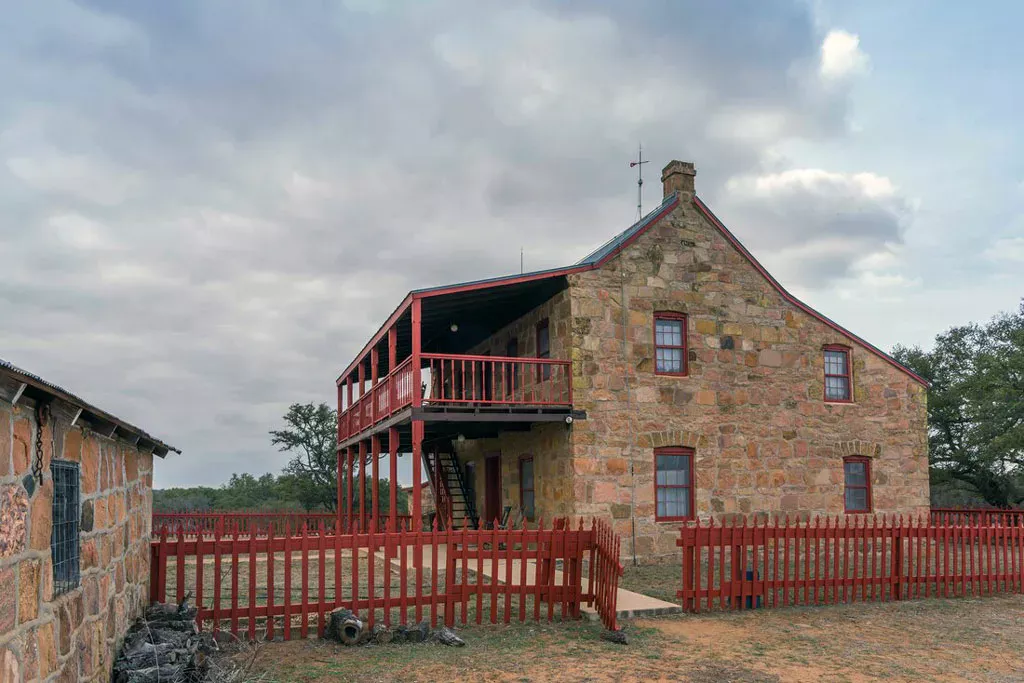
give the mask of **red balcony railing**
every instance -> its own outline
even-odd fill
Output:
[[[428,371],[428,388],[423,400],[425,405],[462,405],[499,406],[503,405],[572,406],[571,361],[533,358],[430,354],[422,354]]]
[[[424,406],[572,406],[571,362],[551,359],[441,354],[423,354],[421,377],[426,386],[423,398]],[[339,415],[339,439],[345,439],[355,435],[411,405],[413,397],[412,365],[409,357]]]

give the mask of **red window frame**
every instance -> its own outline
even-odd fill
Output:
[[[852,359],[849,347],[841,345],[827,345],[823,347],[822,357],[823,363],[823,400],[832,403],[853,403],[853,397]],[[826,359],[828,352],[844,353],[845,358],[846,374],[832,374],[828,373]],[[836,378],[842,378],[846,380],[847,394],[846,398],[828,398],[827,381],[829,377]]]
[[[656,375],[671,376],[688,376],[688,320],[686,314],[664,311],[654,313],[653,328],[654,350],[654,369]],[[681,323],[681,345],[659,345],[657,341],[657,328],[658,322],[663,320],[677,321]],[[681,350],[682,359],[681,370],[677,372],[663,371],[658,369],[657,353],[659,349]]]
[[[550,358],[550,331],[549,320],[546,318],[537,323],[535,331],[536,358],[543,359]],[[550,379],[551,375],[551,366],[547,364],[538,364],[537,375],[537,382]],[[547,333],[546,338],[547,342],[545,350],[541,351],[541,330]]]
[[[843,459],[844,490],[843,488],[844,512],[847,514],[870,514],[873,508],[872,492],[871,462],[870,458],[863,456],[848,456]],[[847,482],[846,463],[863,463],[864,467],[865,480],[865,484],[852,486]],[[866,501],[866,509],[850,509],[847,503],[846,490],[851,489],[864,489],[866,493],[865,497]]]
[[[670,522],[692,520],[695,516],[695,499],[694,468],[695,452],[693,448],[683,447],[663,447],[654,449],[654,488],[655,522]],[[670,485],[658,483],[658,458],[664,456],[687,456],[689,465],[688,475],[687,479],[689,483],[685,485]],[[684,516],[663,516],[658,513],[658,492],[660,488],[673,489],[688,489],[688,509]]]
[[[535,466],[532,470],[532,476],[533,480],[530,488],[526,488],[523,475],[523,468],[525,463],[530,462],[533,466],[534,460],[533,455],[525,455],[520,457],[519,464],[520,507],[526,520],[530,522],[534,522],[536,515],[536,490],[535,486],[536,478],[536,471]],[[526,491],[533,493],[534,499],[534,507],[532,516],[528,515],[524,504]]]

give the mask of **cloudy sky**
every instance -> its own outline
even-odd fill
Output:
[[[651,159],[646,204],[660,200],[659,168],[672,158],[696,162],[698,192],[780,280],[812,305],[886,349],[899,342],[925,344],[946,327],[1016,307],[1024,291],[1024,45],[1017,35],[1024,5],[992,2],[980,13],[966,3],[905,1],[555,2],[451,2],[360,0],[329,2],[55,0],[7,6],[0,20],[0,356],[61,384],[183,449],[185,454],[158,464],[156,486],[223,483],[232,471],[278,471],[285,459],[266,438],[291,401],[333,401],[334,378],[409,289],[518,271],[521,246],[528,270],[572,263],[634,220],[635,177],[627,165],[641,140]]]

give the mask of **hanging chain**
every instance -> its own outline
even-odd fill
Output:
[[[38,481],[39,485],[43,485],[43,430],[49,419],[51,414],[49,404],[40,402],[37,406],[37,428],[36,455],[33,467],[33,476]]]

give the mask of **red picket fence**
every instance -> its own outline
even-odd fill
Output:
[[[152,513],[152,532],[155,536],[162,526],[176,531],[180,527],[187,537],[202,535],[210,538],[218,529],[222,537],[235,534],[266,536],[272,528],[276,536],[284,536],[287,529],[300,529],[307,525],[315,536],[322,522],[327,532],[334,533],[338,523],[338,516],[331,513],[300,513],[284,512],[264,513],[233,512],[229,513]],[[356,516],[341,515],[341,533],[363,532],[363,526],[370,523],[370,517],[363,520]],[[397,524],[402,528],[411,528],[412,515],[396,515]],[[379,517],[377,531],[384,532],[387,517]]]
[[[277,535],[272,525],[267,536],[213,533],[212,537],[189,537],[180,526],[172,532],[164,526],[151,544],[151,601],[181,600],[191,593],[198,608],[198,627],[256,636],[306,637],[311,630],[323,637],[329,611],[342,606],[354,611],[370,624],[419,623],[426,612],[433,627],[441,620],[447,625],[533,619],[578,618],[582,605],[593,605],[607,628],[616,628],[616,589],[621,566],[617,564],[619,539],[602,521],[573,528],[562,520],[555,528],[463,530],[388,530],[379,534],[372,525],[366,533],[335,534],[322,523],[313,534],[306,526],[297,534]]]
[[[1014,524],[933,524],[922,519],[907,521],[890,517],[852,517],[789,523],[785,521],[723,525],[695,523],[682,527],[677,545],[682,549],[682,588],[677,594],[686,610],[731,609],[896,600],[913,598],[993,594],[997,592],[1020,592],[1024,583],[1024,519]]]
[[[988,524],[1015,525],[1024,520],[1024,509],[976,508],[930,508],[930,519],[933,524],[947,524],[951,523],[962,524]]]

